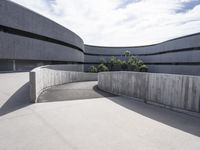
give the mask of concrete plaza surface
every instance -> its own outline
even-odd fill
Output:
[[[180,113],[175,112],[151,105],[148,105],[128,98],[120,97],[104,97],[63,101],[43,103],[31,104],[28,103],[28,73],[19,73],[17,74],[0,74],[0,97],[1,111],[0,122],[0,150],[42,150],[46,149],[51,150],[61,150],[65,149],[70,150],[78,149],[83,150],[131,150],[135,149],[142,150],[200,150],[200,118],[194,117]]]

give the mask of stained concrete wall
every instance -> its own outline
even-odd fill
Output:
[[[134,97],[145,100],[147,102],[151,102],[155,103],[162,104],[167,107],[171,108],[175,108],[187,110],[191,111],[200,112],[200,77],[196,76],[177,75],[167,74],[142,73],[139,72],[103,72],[98,74],[98,87],[103,90],[119,95],[123,95],[131,97]]]
[[[47,88],[55,85],[64,84],[72,82],[85,81],[93,81],[97,80],[97,74],[95,73],[86,73],[82,72],[83,70],[83,65],[58,65],[52,66],[54,65],[50,66],[47,66],[36,68],[30,72],[30,92],[31,102],[37,102],[37,99],[41,92],[45,90]]]

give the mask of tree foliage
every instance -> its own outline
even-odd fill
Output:
[[[97,68],[94,66],[90,66],[89,68],[89,72],[93,73],[97,73]]]
[[[100,72],[105,71],[136,71],[147,72],[148,68],[144,63],[143,61],[136,57],[137,56],[132,55],[130,51],[125,51],[123,54],[123,56],[126,58],[123,61],[118,58],[117,58],[113,56],[106,62],[106,60],[102,58],[100,60],[100,66],[99,64],[98,69],[95,70],[94,66],[90,66],[93,67],[89,70],[92,72],[96,71]]]

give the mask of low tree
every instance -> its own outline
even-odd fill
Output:
[[[100,64],[98,67],[98,72],[104,72],[109,71],[109,70],[107,66],[103,64]]]
[[[88,70],[89,70],[89,72],[93,73],[97,73],[97,68],[94,66],[90,66]]]
[[[132,62],[128,64],[128,71],[137,71],[137,66],[135,62]]]
[[[139,69],[140,72],[147,72],[148,71],[148,67],[144,64],[140,66]]]
[[[116,64],[117,60],[117,58],[113,56],[112,56],[109,61],[110,69],[112,72],[115,64]]]
[[[106,59],[101,58],[100,61],[101,64],[98,67],[98,71],[102,71],[102,68],[106,70],[106,71],[110,69],[112,71],[122,71],[120,70],[127,71],[125,70],[132,71],[142,71],[144,72],[148,70],[148,68],[144,63],[144,62],[135,56],[132,55],[130,51],[125,51],[122,56],[124,56],[126,58],[125,61],[123,61],[113,56],[112,56],[108,62],[108,63],[104,60]],[[106,68],[107,66],[107,70]]]
[[[124,55],[126,59],[126,63],[131,55],[131,52],[127,50],[127,51],[124,52]]]
[[[116,59],[115,63],[114,64],[113,70],[116,71],[121,71],[122,67],[121,69],[122,63],[123,62],[119,59]]]
[[[128,65],[126,61],[122,61],[121,66],[121,67],[123,71],[127,71],[128,69]]]

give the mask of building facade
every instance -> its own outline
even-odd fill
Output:
[[[98,65],[101,58],[108,60],[111,56],[122,57],[123,52],[127,50],[141,59],[146,63],[149,68],[149,72],[170,73],[177,74],[196,75],[200,75],[200,33],[195,34],[182,37],[157,44],[147,46],[129,47],[104,47],[85,45],[82,39],[76,34],[62,26],[30,10],[12,2],[5,0],[1,0],[0,3],[0,71],[21,71],[30,70],[38,66],[52,64],[83,64],[86,72],[90,65]]]

